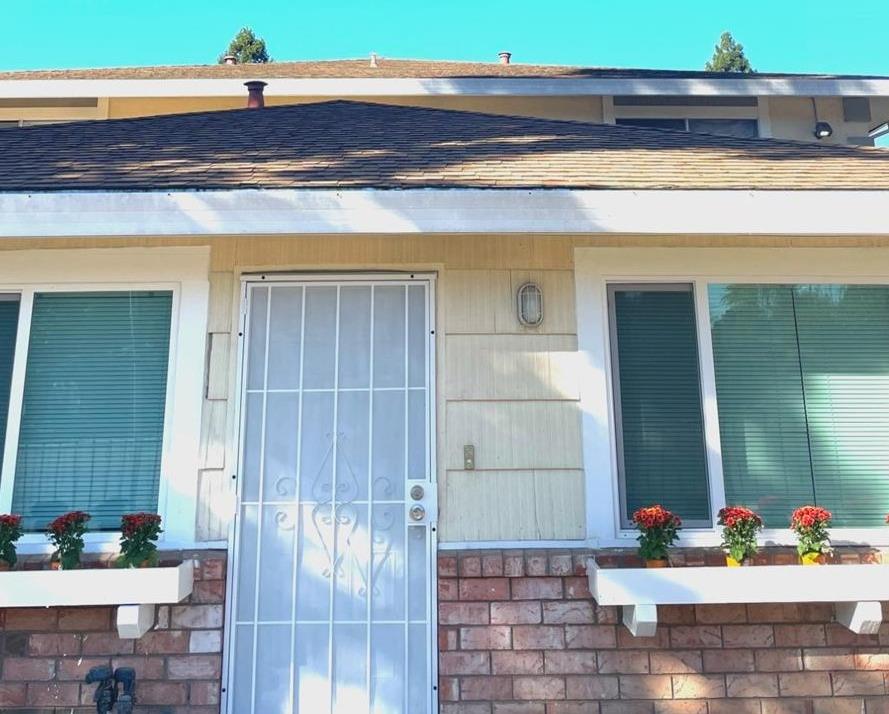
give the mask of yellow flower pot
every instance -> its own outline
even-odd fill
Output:
[[[816,552],[809,552],[800,556],[800,561],[802,565],[819,565],[823,563],[822,553]]]
[[[727,567],[740,567],[743,565],[743,561],[736,560],[730,556],[726,554],[726,563]]]

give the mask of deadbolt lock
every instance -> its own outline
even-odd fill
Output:
[[[424,498],[425,492],[423,486],[419,485],[415,485],[410,489],[410,494],[411,498],[415,501],[419,501]]]
[[[419,505],[415,505],[410,509],[409,513],[411,520],[416,521],[422,521],[425,516],[425,511],[424,507]]]

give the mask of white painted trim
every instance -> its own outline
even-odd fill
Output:
[[[620,529],[617,464],[606,292],[608,283],[692,282],[695,286],[705,432],[713,514],[725,503],[708,304],[706,297],[708,283],[754,282],[763,283],[838,282],[864,284],[889,284],[889,248],[606,248],[584,247],[575,249],[575,274],[584,469],[586,474],[586,487],[588,540],[596,547],[635,547],[636,532]],[[889,529],[884,528],[835,528],[831,530],[834,545],[889,546]],[[685,547],[717,547],[721,541],[717,525],[710,528],[684,529],[678,545]],[[759,539],[760,545],[796,545],[795,535],[788,529],[765,529]]]
[[[524,549],[528,550],[539,549],[583,549],[591,544],[586,540],[581,539],[577,540],[506,540],[484,541],[439,541],[438,546],[439,551],[488,550],[505,550]]]
[[[757,101],[758,117],[758,130],[760,138],[772,138],[773,136],[771,117],[770,98],[765,96],[760,96]]]
[[[266,81],[265,95],[270,96],[339,98],[348,97],[460,95],[465,96],[584,96],[589,95],[758,96],[889,96],[889,79],[800,77],[727,79],[717,78],[663,78],[647,76],[632,78],[426,78],[277,78],[263,76],[261,66],[250,79]],[[0,81],[0,95],[11,98],[70,97],[246,97],[245,78],[231,79],[63,79],[51,80],[17,79]]]
[[[20,237],[312,234],[533,233],[620,233],[647,234],[889,235],[889,191],[573,190],[501,190],[467,189],[351,190],[245,189],[220,191],[195,191],[14,193],[0,194],[0,237]]]
[[[0,264],[0,293],[20,293],[22,301],[12,385],[0,495],[0,512],[8,512],[11,507],[32,302],[35,292],[107,290],[164,289],[173,292],[168,377],[158,510],[164,520],[164,531],[159,542],[165,549],[194,543],[197,498],[206,331],[209,297],[209,247],[172,247],[162,248],[84,249],[44,251],[6,251]],[[88,552],[114,550],[119,537],[118,533],[92,533],[86,539]],[[21,553],[44,553],[52,551],[44,536],[36,533],[24,536],[20,548]]]

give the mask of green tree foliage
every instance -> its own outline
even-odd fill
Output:
[[[755,72],[745,55],[743,45],[735,41],[730,32],[723,32],[720,38],[719,44],[715,46],[713,56],[705,65],[706,71],[721,72],[730,72],[751,73]]]
[[[267,63],[272,61],[268,54],[264,39],[257,37],[251,28],[245,26],[237,33],[229,44],[227,50],[217,59],[220,64],[224,63],[224,58],[229,55],[234,56],[238,64],[257,63]]]

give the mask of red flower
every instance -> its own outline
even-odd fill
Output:
[[[634,524],[642,529],[646,529],[662,527],[669,525],[677,527],[681,526],[681,519],[673,513],[659,505],[640,508],[633,515],[632,519]]]
[[[761,526],[763,522],[760,516],[750,509],[742,506],[727,506],[719,511],[718,516],[718,523],[729,528],[733,528],[738,525],[749,522]]]
[[[795,510],[792,515],[791,522],[791,528],[795,529],[802,528],[811,528],[817,525],[821,526],[825,526],[829,525],[832,518],[831,512],[821,507],[815,506],[803,506]]]
[[[92,518],[88,513],[81,511],[74,511],[62,515],[58,517],[49,524],[49,530],[56,535],[62,535],[73,527],[85,525],[84,524]]]
[[[161,516],[151,513],[123,514],[121,521],[121,531],[124,536],[128,537],[132,537],[143,529],[151,531],[161,524]]]
[[[8,514],[0,515],[0,527],[4,527],[17,528],[20,526],[22,519],[21,515]]]

